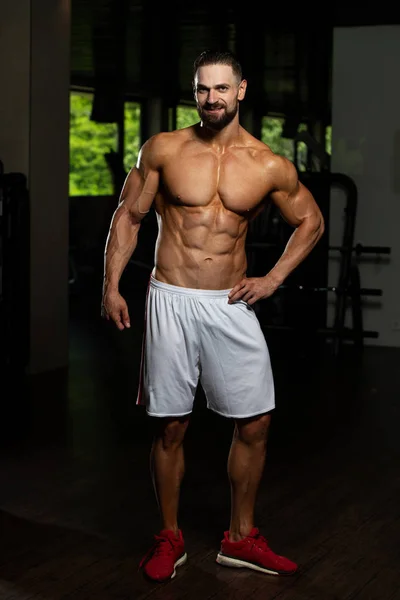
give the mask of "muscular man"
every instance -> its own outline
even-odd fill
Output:
[[[234,433],[228,459],[228,473],[231,489],[231,511],[229,528],[224,533],[216,562],[227,566],[246,567],[273,574],[291,574],[298,568],[294,562],[273,552],[254,522],[255,500],[265,462],[267,435],[275,403],[273,378],[267,345],[252,304],[270,296],[311,251],[323,234],[324,226],[322,215],[311,193],[299,182],[294,165],[247,132],[239,123],[239,104],[245,97],[247,82],[242,77],[241,66],[231,53],[204,52],[194,62],[193,86],[200,122],[184,129],[156,134],[142,146],[137,163],[126,178],[118,207],[113,217],[106,245],[103,299],[103,316],[112,319],[120,330],[131,326],[127,305],[118,290],[119,280],[136,246],[140,224],[154,202],[159,228],[155,254],[155,265],[149,283],[138,404],[144,405],[157,424],[151,455],[152,476],[161,517],[161,530],[155,537],[155,542],[140,564],[147,576],[156,581],[165,581],[175,576],[176,570],[187,558],[183,535],[178,524],[178,501],[184,469],[183,443],[197,386],[200,380],[210,409],[234,421]],[[247,277],[245,241],[249,223],[270,200],[276,204],[285,220],[293,226],[293,233],[278,263],[262,277]]]

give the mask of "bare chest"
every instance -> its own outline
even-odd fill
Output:
[[[165,166],[162,173],[162,188],[164,199],[172,203],[188,206],[207,206],[218,201],[228,210],[239,214],[253,210],[260,204],[268,193],[270,186],[264,170],[255,161],[248,157],[229,155],[218,156],[209,152],[187,156],[168,162]]]

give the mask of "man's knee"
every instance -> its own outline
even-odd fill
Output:
[[[167,418],[163,418],[157,423],[155,437],[162,445],[164,449],[169,449],[181,445],[183,442],[184,438],[189,422],[189,416],[183,416],[185,417]]]
[[[267,439],[271,418],[271,414],[269,413],[246,419],[239,419],[236,421],[235,432],[235,436],[244,443],[248,444],[265,443]]]

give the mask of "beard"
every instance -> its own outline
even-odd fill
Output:
[[[234,118],[238,111],[238,103],[236,103],[234,107],[230,111],[226,108],[222,113],[207,112],[204,107],[197,106],[197,110],[200,118],[204,125],[206,127],[214,131],[219,131],[226,127]]]

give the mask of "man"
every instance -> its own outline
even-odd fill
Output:
[[[127,305],[118,290],[119,279],[136,246],[140,224],[154,202],[159,226],[154,268],[148,287],[140,385],[137,403],[144,405],[157,424],[151,455],[151,470],[163,527],[140,565],[147,576],[156,581],[165,581],[175,576],[176,570],[187,558],[183,535],[178,525],[178,500],[184,469],[183,439],[188,425],[198,381],[202,384],[208,408],[236,422],[228,460],[228,472],[231,488],[231,516],[229,528],[224,534],[216,561],[225,566],[246,567],[273,574],[290,574],[297,570],[295,563],[274,553],[254,524],[254,506],[265,460],[267,435],[275,402],[273,377],[267,345],[252,305],[272,295],[288,276],[312,250],[325,231],[322,215],[310,192],[299,182],[294,165],[244,130],[239,123],[239,104],[245,97],[247,82],[242,77],[241,66],[230,52],[204,52],[195,60],[193,86],[200,122],[182,130],[156,134],[143,145],[136,166],[129,173],[124,184],[119,205],[113,217],[106,245],[103,299],[103,316],[112,319],[120,330],[131,326]],[[273,269],[262,277],[246,277],[245,241],[249,223],[271,200],[295,229],[283,254]]]

